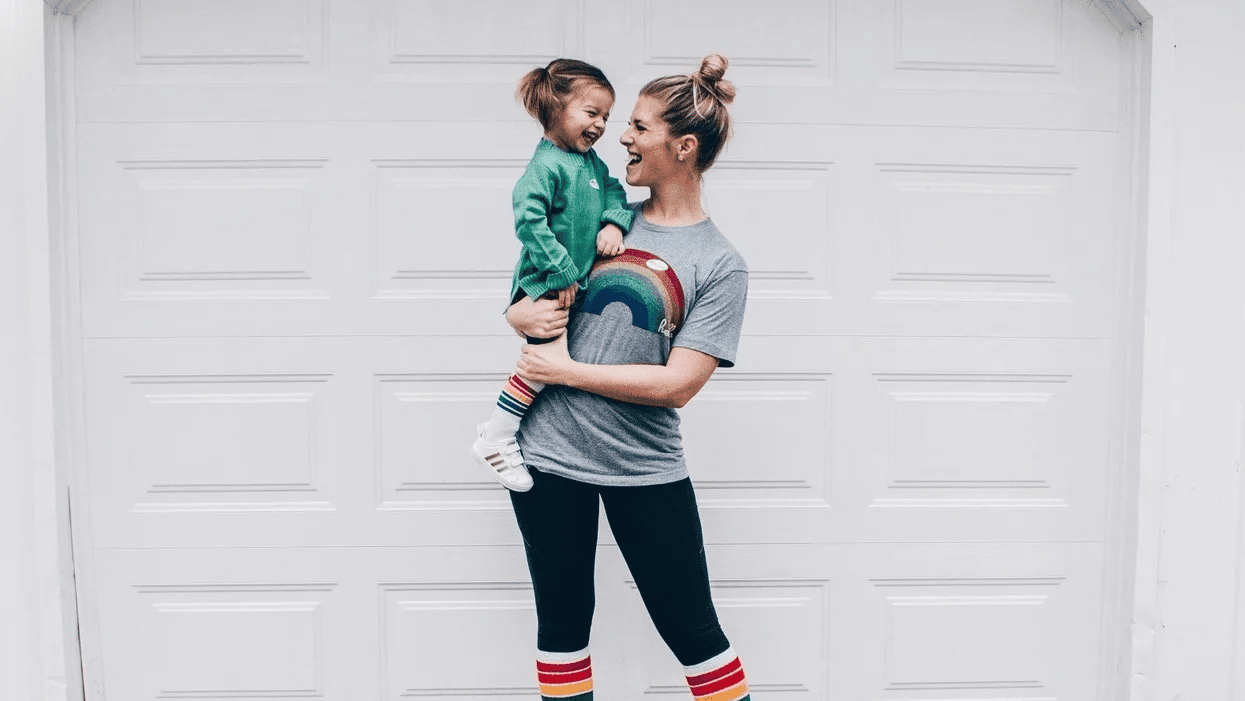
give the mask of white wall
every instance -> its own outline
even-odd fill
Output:
[[[54,457],[50,311],[47,162],[44,96],[44,5],[30,0],[0,0],[0,700],[73,699],[81,686],[67,661],[73,652],[70,642],[72,599],[64,578],[69,566],[60,526],[64,518],[63,481],[58,489]]]
[[[1150,203],[1141,486],[1134,640],[1133,699],[1142,700],[1216,701],[1245,698],[1241,659],[1244,617],[1240,562],[1242,515],[1240,478],[1245,369],[1245,220],[1238,205],[1245,190],[1245,5],[1238,0],[1166,1],[1145,3],[1154,16]]]

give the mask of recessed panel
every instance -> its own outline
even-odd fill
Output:
[[[1059,72],[1062,52],[1062,0],[896,0],[896,66],[903,69],[1004,71],[1011,72]]]
[[[382,584],[379,589],[382,644],[384,699],[415,697],[442,698],[464,695],[487,697],[503,695],[536,695],[536,681],[532,652],[536,635],[536,617],[532,591],[528,583]]]
[[[914,296],[925,290],[933,299],[943,294],[976,295],[984,299],[1013,299],[1015,295],[1037,295],[1048,299],[1057,296],[1065,299],[1071,287],[1068,257],[1072,250],[1068,239],[1076,233],[1066,187],[1073,168],[1022,168],[883,164],[885,184],[883,221],[889,230],[891,288],[883,292]]]
[[[891,488],[981,487],[1042,489],[1050,487],[1054,441],[1058,441],[1056,407],[1052,399],[1067,380],[1064,376],[1000,378],[985,376],[941,377],[884,378],[884,386],[890,400],[890,425],[891,461],[886,481]]]
[[[138,63],[209,64],[311,63],[319,59],[322,37],[320,21],[323,0],[174,0],[135,0],[135,34]]]
[[[313,187],[323,162],[132,162],[122,164],[126,177],[122,183],[119,229],[126,268],[123,282],[130,294],[139,296],[213,296],[253,293],[261,289],[273,294],[303,294],[314,284],[315,206]]]
[[[505,492],[468,454],[476,426],[490,417],[507,377],[504,373],[481,375],[388,375],[378,377],[376,382],[377,450],[382,502],[392,509],[416,503],[432,506],[440,502],[482,501],[495,505],[506,500]]]
[[[1058,646],[1057,623],[1059,616],[1052,601],[1061,580],[1052,578],[1035,580],[921,581],[878,583],[884,600],[885,678],[887,691],[930,690],[1027,689],[1038,697],[1056,681],[1051,676]]]
[[[376,51],[376,70],[384,76],[413,76],[418,79],[439,82],[450,76],[517,79],[526,70],[559,57],[579,55],[582,33],[581,3],[576,0],[533,0],[521,3],[504,0],[463,0],[456,2],[433,0],[375,0],[377,21],[373,41]],[[486,17],[487,27],[480,23]]]
[[[690,404],[680,412],[688,464],[694,466],[698,487],[711,490],[730,489],[743,490],[756,498],[765,489],[767,498],[825,498],[824,488],[830,472],[830,384],[828,376],[781,376],[758,374],[732,374],[712,378]]]
[[[679,66],[682,71],[694,70],[703,56],[713,52],[724,55],[731,61],[727,79],[751,78],[764,76],[830,78],[832,67],[831,27],[834,1],[810,3],[799,0],[776,0],[766,3],[763,11],[746,3],[724,3],[707,0],[645,0],[644,31],[645,65]]]
[[[138,644],[142,650],[135,661],[149,698],[294,697],[322,696],[325,663],[322,613],[331,587],[259,585],[252,587],[222,586],[218,587],[138,586]]]
[[[128,378],[132,410],[127,410],[128,473],[138,477],[147,494],[143,501],[185,500],[189,495],[230,501],[246,498],[239,493],[295,492],[318,490],[319,457],[317,449],[321,421],[316,399],[325,377],[219,376],[176,377],[145,376]]]
[[[520,247],[515,235],[511,193],[524,168],[523,162],[449,162],[413,161],[376,163],[373,178],[373,197],[378,294],[384,297],[497,296],[500,311],[504,303]]]
[[[746,259],[750,274],[749,295],[771,296],[826,297],[830,291],[829,266],[830,249],[835,233],[832,228],[833,172],[829,163],[776,163],[724,161],[706,174],[706,204],[716,225]]]
[[[829,583],[823,580],[742,580],[711,583],[713,601],[721,623],[744,667],[751,693],[796,692],[821,693],[822,666],[827,657],[829,596]],[[626,623],[634,629],[624,632],[627,658],[633,661],[628,672],[637,682],[633,688],[646,694],[687,694],[687,683],[683,671],[653,628],[634,583],[630,581],[626,598]]]

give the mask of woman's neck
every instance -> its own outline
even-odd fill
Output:
[[[684,226],[697,223],[707,218],[700,203],[700,180],[672,179],[650,189],[650,197],[644,204],[642,210],[645,218],[655,224],[667,226]]]

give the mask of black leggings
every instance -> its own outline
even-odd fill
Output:
[[[595,601],[594,568],[598,523],[598,498],[603,502],[612,532],[659,634],[683,666],[696,665],[728,650],[729,643],[723,634],[711,599],[701,526],[690,479],[654,486],[606,487],[579,482],[531,469],[534,486],[529,492],[509,492],[523,538],[535,595],[538,623],[537,649],[546,652],[576,652],[587,648]]]

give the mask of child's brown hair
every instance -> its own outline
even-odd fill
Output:
[[[613,98],[615,90],[602,71],[593,65],[574,59],[559,58],[552,61],[545,67],[534,69],[522,77],[515,94],[530,114],[539,121],[544,129],[549,130],[566,101],[577,88],[576,83],[585,80],[596,84],[608,91]]]

